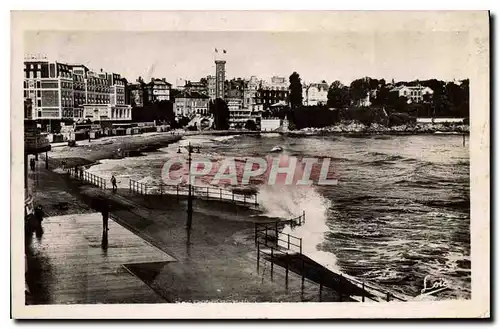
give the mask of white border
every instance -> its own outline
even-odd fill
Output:
[[[489,46],[484,34],[488,29],[484,14],[472,17],[465,13],[439,14],[427,12],[424,21],[433,23],[424,28],[442,29],[468,29],[471,33],[472,66],[471,73],[471,108],[473,112],[470,143],[471,164],[472,242],[473,293],[471,301],[449,302],[414,302],[398,304],[348,304],[344,303],[326,304],[305,303],[301,304],[211,304],[139,305],[32,306],[26,307],[16,298],[13,302],[13,317],[43,318],[66,317],[104,318],[122,316],[137,318],[243,318],[251,317],[277,318],[363,318],[450,317],[485,316],[489,309],[489,195],[488,187],[489,177],[489,73],[488,52]],[[234,12],[210,13],[210,23],[201,12],[178,13],[169,20],[164,17],[173,13],[141,12],[141,19],[124,19],[131,12],[99,13],[91,14],[92,19],[89,25],[89,13],[79,13],[64,17],[63,13],[46,13],[42,15],[26,12],[20,18],[20,13],[14,13],[12,36],[13,40],[12,56],[19,60],[12,63],[12,86],[19,86],[20,76],[15,72],[22,72],[22,52],[19,47],[20,31],[29,27],[40,29],[79,29],[83,26],[90,30],[111,29],[139,30],[173,29],[196,30],[288,30],[321,28],[328,30],[338,25],[366,29],[422,28],[422,20],[409,20],[408,13],[374,20],[374,13],[335,13],[327,19],[296,13],[280,13],[280,20],[276,19],[275,14],[261,13],[250,19],[251,13]],[[12,101],[12,168],[20,168],[18,143],[23,140],[20,125],[23,119],[15,114],[22,113],[21,106]],[[22,170],[13,170],[12,175],[12,218],[18,218],[23,204],[18,192],[22,191]],[[22,277],[22,257],[13,257],[12,277]],[[12,221],[13,241],[22,242],[22,233],[17,222]],[[22,282],[13,281],[13,294],[24,297]],[[22,99],[22,90],[13,88],[12,99]],[[249,22],[257,20],[258,26]],[[424,15],[424,13],[413,13],[413,15]],[[391,13],[380,13],[377,15],[386,15]],[[16,248],[23,243],[15,243]],[[367,15],[371,15],[367,22]]]

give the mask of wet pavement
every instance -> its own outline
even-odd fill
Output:
[[[39,241],[35,236],[29,241],[28,282],[31,291],[30,302],[46,304],[59,303],[110,303],[197,302],[201,301],[224,302],[278,302],[319,301],[319,286],[306,280],[302,287],[300,276],[290,273],[287,286],[285,282],[285,269],[275,265],[272,277],[270,271],[270,263],[262,260],[258,269],[253,233],[255,220],[248,211],[227,207],[215,201],[194,200],[193,229],[186,230],[186,201],[168,195],[156,200],[130,194],[127,190],[119,190],[116,194],[109,190],[104,191],[45,169],[39,169],[38,189],[35,198],[41,200],[50,216],[43,221],[44,233]],[[103,249],[102,216],[91,209],[92,199],[97,196],[107,199],[111,207],[107,247]],[[322,301],[338,301],[338,296],[333,292],[323,291]],[[56,197],[49,195],[52,189]]]
[[[156,303],[165,301],[145,284],[130,273],[123,265],[127,264],[157,262],[171,262],[173,258],[149,244],[112,220],[109,221],[109,231],[105,232],[102,228],[102,217],[100,213],[91,213],[49,217],[43,220],[43,231],[28,237],[26,253],[27,257],[27,270],[26,280],[31,292],[28,303],[37,304],[61,304],[76,303],[80,304],[101,303]]]

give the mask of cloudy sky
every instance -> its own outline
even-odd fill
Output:
[[[446,80],[467,78],[469,55],[466,51],[469,40],[467,32],[434,31],[418,32],[376,32],[359,32],[262,32],[254,31],[232,32],[199,32],[195,31],[177,32],[131,32],[125,31],[87,32],[59,31],[26,32],[24,42],[24,54],[45,54],[49,59],[69,63],[82,63],[94,70],[102,70],[120,73],[132,82],[140,75],[146,80],[154,76],[166,79],[174,84],[178,78],[194,80],[214,73],[214,49],[226,49],[226,74],[227,78],[256,76],[266,79],[274,75],[287,76],[296,70],[306,82],[325,80],[330,83],[336,79],[348,85],[352,80],[366,76],[399,80],[435,78]]]

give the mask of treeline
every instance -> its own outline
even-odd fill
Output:
[[[331,108],[345,108],[351,106],[361,105],[362,101],[369,95],[369,100],[372,106],[378,106],[383,107],[392,112],[401,112],[412,113],[417,116],[438,117],[469,117],[469,79],[462,80],[457,83],[453,82],[447,82],[435,79],[423,80],[403,81],[387,84],[385,80],[366,77],[366,78],[354,80],[348,87],[337,81],[333,82],[329,87],[327,106]],[[394,88],[402,85],[409,86],[417,86],[428,87],[433,90],[433,95],[424,95],[422,102],[414,102],[408,105],[408,99],[403,96],[399,96],[397,92],[390,92]]]

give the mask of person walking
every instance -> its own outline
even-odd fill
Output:
[[[111,180],[113,192],[116,192],[117,188],[117,184],[116,179],[114,175],[112,175]]]
[[[108,226],[109,214],[109,209],[108,205],[106,201],[103,201],[102,206],[102,210],[103,228],[103,232],[107,232],[109,230]]]

